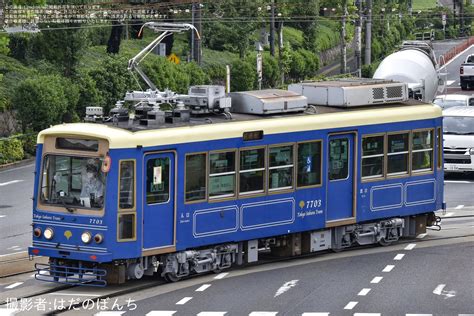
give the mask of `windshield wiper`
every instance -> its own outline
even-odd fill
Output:
[[[75,208],[69,207],[66,205],[65,199],[60,198],[59,200],[63,206],[65,208],[66,208],[67,211],[71,213],[73,213],[77,210]]]

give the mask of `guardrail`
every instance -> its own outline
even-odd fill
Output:
[[[444,55],[444,62],[443,62],[439,65],[442,66],[448,62],[461,52],[463,51],[472,45],[474,45],[474,36],[470,36],[467,40],[451,49],[445,54]]]

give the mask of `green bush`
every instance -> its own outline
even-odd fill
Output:
[[[25,158],[27,158],[28,155],[33,156],[36,154],[37,133],[29,133],[27,134],[23,134],[21,138],[22,144],[23,149]]]
[[[231,91],[246,91],[254,89],[254,85],[256,81],[256,70],[254,66],[248,62],[241,60],[237,60],[232,63],[231,68]]]
[[[24,155],[23,145],[20,139],[16,138],[12,138],[8,139],[0,140],[0,164],[4,164],[9,163],[23,159]]]

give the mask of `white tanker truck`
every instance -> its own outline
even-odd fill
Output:
[[[373,78],[376,79],[389,79],[402,82],[407,83],[409,89],[410,97],[416,99],[426,102],[432,102],[438,91],[441,92],[445,89],[445,80],[441,79],[440,69],[432,48],[428,43],[421,41],[404,41],[400,50],[386,57],[381,63],[375,72]]]

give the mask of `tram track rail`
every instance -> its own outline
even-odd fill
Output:
[[[157,277],[151,277],[149,278],[135,281],[126,288],[121,289],[102,294],[102,295],[87,299],[96,303],[102,300],[114,298],[129,294],[138,292],[167,284],[166,281]],[[273,257],[262,253],[262,259],[255,263],[247,264],[240,266],[236,266],[231,269],[225,271],[235,271],[272,264],[305,259],[309,259],[315,257],[332,253],[331,250],[318,252],[289,257]],[[437,237],[425,239],[421,239],[413,238],[400,240],[396,243],[391,245],[392,246],[414,243],[423,243],[437,241],[474,237],[474,233],[451,236]],[[74,288],[78,288],[78,286],[70,285],[63,285],[55,288],[29,294],[18,298],[18,300],[25,299],[29,299],[44,295],[50,295],[56,293],[60,296],[60,292]],[[48,311],[45,315],[55,315],[70,311],[82,307],[84,300],[62,309]],[[342,250],[345,253],[360,250],[375,248],[386,248],[388,252],[391,247],[381,247],[375,244],[370,245],[357,246]],[[192,275],[181,280],[188,280],[200,275]],[[8,301],[1,301],[0,306],[6,305]],[[469,216],[460,216],[463,217],[474,217],[474,215]],[[329,261],[334,258],[328,258]]]

